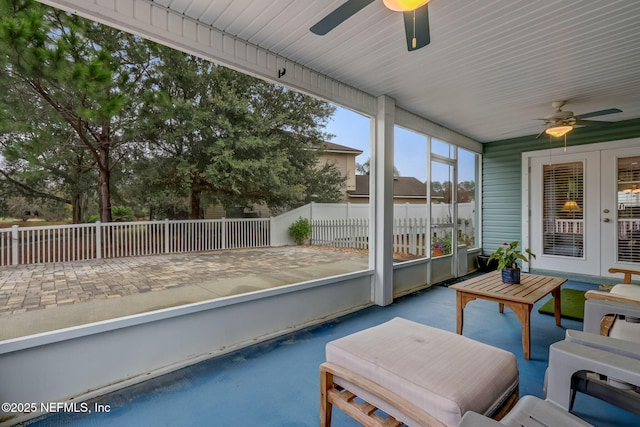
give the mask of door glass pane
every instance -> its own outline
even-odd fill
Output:
[[[584,175],[584,166],[582,162],[572,162],[547,165],[543,169],[543,254],[550,255],[572,257],[583,257],[584,229],[584,195],[583,191]]]
[[[432,161],[431,178],[431,236],[432,256],[436,257],[451,254],[452,250],[453,222],[453,166],[435,161]]]
[[[640,262],[640,157],[636,157],[618,158],[618,175],[617,179],[618,185],[617,197],[618,211],[618,248],[617,261],[626,262]]]
[[[477,247],[478,215],[478,192],[479,190],[477,185],[479,168],[479,155],[470,151],[458,148],[458,182],[457,191],[458,213],[458,244],[464,244],[469,248],[473,248]]]

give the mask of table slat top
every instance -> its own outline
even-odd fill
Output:
[[[562,278],[521,273],[521,284],[506,284],[502,282],[501,272],[496,271],[449,286],[450,288],[460,292],[487,297],[491,297],[502,300],[519,302],[532,304],[538,301],[555,289],[560,287],[568,279]]]

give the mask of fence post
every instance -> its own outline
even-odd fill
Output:
[[[169,228],[169,220],[165,218],[164,223],[164,253],[169,253],[170,246],[169,235],[170,231]]]
[[[410,250],[410,254],[415,255],[417,255],[417,234],[416,219],[409,219]]]
[[[273,243],[274,229],[275,225],[274,222],[274,218],[275,217],[271,216],[269,218],[269,232],[267,245],[271,247],[273,247]]]
[[[221,217],[221,230],[222,234],[221,249],[226,249],[227,247],[227,222],[225,217]]]
[[[18,252],[19,247],[18,243],[19,233],[18,231],[19,227],[18,225],[13,225],[12,228],[12,256],[11,265],[18,265],[18,260],[19,250]]]
[[[95,229],[96,237],[95,241],[96,247],[96,259],[101,259],[103,255],[102,252],[102,232],[101,222],[96,220],[95,225]]]

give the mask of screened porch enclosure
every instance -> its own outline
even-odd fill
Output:
[[[371,118],[371,188],[368,269],[264,291],[165,309],[0,343],[0,399],[18,401],[83,401],[185,367],[275,338],[367,310],[382,312],[395,309],[394,298],[459,274],[461,233],[458,192],[450,188],[443,203],[452,215],[437,228],[427,215],[428,238],[422,253],[428,254],[432,237],[451,240],[452,255],[425,257],[396,265],[394,261],[393,202],[394,126],[401,126],[477,154],[477,204],[473,249],[462,262],[473,266],[473,257],[482,251],[490,253],[505,240],[519,240],[541,255],[532,267],[567,273],[567,259],[579,273],[599,278],[606,265],[618,262],[614,241],[605,241],[600,236],[617,236],[618,212],[614,204],[590,206],[594,189],[591,171],[617,170],[608,163],[606,168],[579,157],[553,160],[568,165],[559,175],[570,174],[578,163],[583,162],[583,202],[580,206],[577,186],[568,196],[569,178],[562,187],[543,194],[543,186],[538,184],[539,199],[525,201],[522,152],[546,148],[540,141],[522,131],[563,84],[568,95],[584,101],[584,112],[604,108],[597,93],[618,93],[622,124],[588,134],[576,128],[569,145],[584,145],[639,137],[640,127],[635,114],[637,79],[627,64],[616,65],[625,58],[636,59],[632,46],[639,46],[634,25],[640,9],[631,1],[616,2],[605,16],[578,2],[561,12],[553,2],[491,0],[494,7],[457,6],[440,0],[429,4],[441,25],[434,25],[434,45],[410,54],[395,42],[401,30],[381,2],[373,2],[360,15],[359,27],[344,26],[331,38],[317,38],[308,31],[309,26],[343,1],[317,2],[244,2],[195,0],[41,0],[45,3],[233,68],[349,108]],[[552,13],[562,13],[576,34],[600,35],[579,56],[570,73],[563,67],[551,69],[553,56],[547,37],[563,34],[566,27],[551,32],[529,25],[532,17],[543,18]],[[460,182],[460,171],[449,147],[446,152],[428,152],[426,164],[442,163],[452,183]],[[437,316],[446,304],[427,298],[415,315],[426,323],[432,314],[438,324],[449,317]],[[589,49],[596,44],[607,53],[606,68],[595,74],[590,66],[598,53]],[[476,339],[499,343],[510,330],[506,327],[491,337],[483,333],[486,324],[478,323]],[[309,384],[309,378],[317,378],[317,359],[310,359],[313,368],[306,371],[300,384]],[[468,43],[469,33],[486,35],[492,42]],[[558,336],[542,333],[540,353]],[[541,71],[554,70],[558,80],[540,79]],[[528,365],[543,370],[547,362],[542,359]],[[216,366],[216,380],[231,371]],[[514,90],[502,82],[515,82],[527,90]],[[582,210],[582,228],[576,223],[578,211],[570,201]],[[609,222],[601,222],[602,209],[609,209]],[[607,34],[632,35],[622,40],[610,39]],[[583,94],[585,78],[595,92]],[[240,405],[233,415],[246,413],[246,405]],[[519,135],[517,141],[501,141],[508,135]],[[633,247],[633,232],[629,229],[627,245]],[[602,195],[616,195],[609,185]],[[570,256],[548,254],[561,249]],[[545,195],[552,202],[543,210]],[[501,12],[487,20],[483,14]],[[606,76],[606,82],[597,82],[596,76]],[[351,37],[358,30],[367,37]],[[530,57],[536,50],[545,56]],[[312,350],[321,354],[322,344]],[[546,171],[555,180],[553,168]],[[424,203],[436,205],[432,197]],[[524,383],[533,378],[528,371]],[[432,274],[441,268],[445,275]],[[636,151],[625,156],[640,156]]]

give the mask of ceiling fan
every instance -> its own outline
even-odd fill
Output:
[[[408,52],[422,48],[430,43],[428,8],[428,4],[430,0],[382,0],[385,6],[389,9],[393,11],[403,12],[404,21]],[[319,21],[310,28],[311,32],[318,35],[325,35],[336,27],[367,6],[376,0],[348,0]]]
[[[606,126],[612,122],[586,120],[589,118],[622,112],[621,109],[613,108],[576,115],[571,111],[563,111],[562,108],[566,103],[566,101],[554,101],[551,106],[555,108],[555,112],[539,120],[544,120],[546,127],[537,137],[545,133],[554,137],[560,137],[571,131],[576,126]]]

